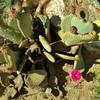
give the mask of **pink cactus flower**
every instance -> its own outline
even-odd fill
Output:
[[[71,72],[71,76],[73,81],[77,81],[81,79],[81,74],[78,70],[74,70]]]

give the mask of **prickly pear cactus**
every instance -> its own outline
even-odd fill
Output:
[[[48,52],[44,51],[43,53],[46,57],[47,59],[53,63],[55,62],[55,58],[50,54]]]
[[[52,50],[52,49],[48,41],[41,35],[39,35],[39,40],[44,48],[49,52],[53,51]]]
[[[11,79],[10,89],[7,89],[13,94],[12,98],[9,94],[10,99],[13,99],[13,97],[19,96],[19,93],[23,93],[23,87],[28,93],[24,95],[30,96],[30,88],[32,93],[34,88],[42,85],[47,78],[47,82],[50,87],[50,92],[46,91],[47,95],[57,91],[57,95],[59,95],[62,97],[57,96],[57,100],[68,99],[80,99],[81,100],[82,96],[85,100],[85,97],[80,91],[78,92],[81,96],[81,98],[78,96],[75,98],[78,88],[74,92],[74,88],[78,87],[78,83],[83,89],[83,84],[81,85],[85,78],[84,74],[87,70],[87,66],[86,61],[88,58],[87,56],[86,60],[84,55],[83,57],[83,52],[81,52],[85,50],[91,52],[96,47],[100,49],[100,46],[98,40],[100,40],[100,36],[99,27],[100,25],[97,20],[100,19],[100,14],[99,16],[100,8],[99,10],[100,5],[97,3],[97,0],[41,0],[0,0],[0,55],[0,65],[1,63],[0,69],[4,65],[8,65],[13,68],[13,72],[17,72],[18,76],[15,80],[16,75],[12,73]],[[61,92],[64,83],[66,83],[65,78],[63,80],[63,71],[61,71],[62,65],[63,63],[67,62],[69,67],[70,59],[73,65],[71,69],[76,70],[75,73],[79,71],[81,78],[75,81],[73,77],[78,77],[72,74],[70,69],[65,71],[72,77],[66,80],[72,82],[72,84],[67,84],[76,86],[71,87],[68,91],[69,98],[64,98],[63,91]],[[95,87],[95,91],[100,91],[98,88],[100,87],[99,82],[95,79],[90,81],[96,82]],[[15,94],[9,90],[13,87],[16,92]],[[84,87],[84,93],[86,94],[88,93]],[[99,92],[97,92],[96,97],[99,97]],[[71,94],[72,91],[75,96],[73,97]],[[1,81],[0,79],[0,85],[3,85]],[[100,50],[96,50],[96,53],[99,52]],[[53,94],[54,98],[56,100],[56,97]],[[4,46],[9,48],[3,48]],[[60,79],[62,83],[60,85]],[[38,93],[35,92],[33,95]],[[88,76],[86,74],[86,79]],[[42,97],[39,95],[40,99]],[[89,84],[86,88],[89,87]],[[64,84],[64,88],[66,87]],[[72,90],[71,92],[71,88],[73,88]],[[39,98],[35,99],[39,100]],[[55,48],[52,47],[55,46]],[[93,66],[88,66],[91,67]],[[18,96],[17,94],[18,91]],[[84,86],[85,87],[85,83]]]
[[[59,34],[59,35],[62,40],[67,46],[74,45],[78,43],[81,43],[84,42],[82,43],[86,42],[96,40],[96,34],[97,33],[93,32],[93,23],[89,22],[85,22],[83,19],[75,17],[74,15],[71,15],[67,16],[62,20],[61,25],[61,29],[58,34]],[[90,33],[88,35],[85,33]],[[94,34],[91,34],[92,33]]]
[[[78,17],[73,17],[71,21],[71,26],[75,26],[77,28],[77,32],[83,34],[87,33],[92,32],[93,28],[93,23],[89,22],[86,22],[82,19],[76,18]]]
[[[67,16],[62,20],[61,25],[61,31],[64,32],[71,32],[71,28],[72,26],[76,27],[77,31],[77,33],[83,34],[91,32],[93,29],[93,23],[89,22],[85,22],[83,19],[73,16],[75,15],[70,15],[68,16]]]
[[[70,16],[66,16],[61,23],[61,31],[62,33],[69,32],[70,32],[71,25],[71,21],[73,17],[73,15],[68,15]]]
[[[3,11],[3,16],[1,17],[3,20],[4,24],[9,26],[13,28],[15,30],[17,31],[15,32],[20,32],[18,28],[16,18],[13,17],[11,13],[11,11],[7,6]]]
[[[32,24],[31,15],[28,13],[23,13],[17,20],[17,24],[20,31],[23,36],[29,38],[27,37],[32,37],[33,33],[33,29]]]
[[[50,27],[50,20],[48,16],[46,15],[40,15],[38,14],[37,16],[41,21],[43,25],[43,27],[45,30],[45,35],[49,42],[51,42]]]
[[[68,46],[79,44],[85,43],[91,41],[93,41],[97,39],[96,37],[97,37],[95,32],[90,33],[85,35],[80,35],[79,33],[79,35],[71,33],[72,32],[65,32],[67,33],[62,33],[58,35],[61,37],[63,43],[64,43]]]
[[[11,12],[11,9],[7,8],[5,8],[4,11],[3,17],[4,23],[11,27],[18,32],[20,32],[23,37],[31,37],[33,35],[33,31],[31,30],[33,30],[32,26],[32,22],[31,15],[28,13],[22,13],[22,14],[17,17],[19,18],[14,17]]]
[[[47,75],[46,71],[42,70],[35,70],[31,72],[29,72],[26,83],[27,84],[33,87],[35,86],[39,86],[43,81],[46,77]]]
[[[23,36],[19,33],[14,31],[14,30],[7,26],[0,26],[0,36],[14,43],[14,44],[18,44],[23,40]]]
[[[10,49],[11,48],[4,46],[6,47],[0,47],[2,48],[1,53],[3,55],[0,55],[1,60],[1,64],[6,64],[14,71],[16,71],[17,68],[19,64],[18,65],[19,61],[19,51],[14,51]]]

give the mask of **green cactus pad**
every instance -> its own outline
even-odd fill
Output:
[[[18,51],[16,52],[9,49],[9,50],[6,51],[8,52],[3,52],[3,55],[5,59],[6,63],[10,65],[10,68],[11,66],[14,71],[16,70],[18,65],[17,65],[19,61],[19,52]]]
[[[16,19],[14,18],[10,19],[12,20],[8,19],[10,20],[8,24],[8,26],[9,26],[16,30],[16,32],[20,32],[19,28],[18,28]]]
[[[5,8],[3,12],[3,14],[2,18],[4,22],[5,25],[7,25],[15,30],[17,31],[15,32],[20,32],[20,30],[18,28],[16,18],[15,18],[12,16],[10,8]]]
[[[71,22],[71,21],[73,17],[73,15],[68,15],[70,16],[66,16],[61,23],[61,31],[62,33],[69,32],[70,32]]]
[[[49,52],[53,51],[52,50],[52,49],[48,41],[41,35],[39,35],[39,40],[43,47]]]
[[[50,54],[48,52],[44,51],[43,53],[49,61],[53,62],[54,63],[55,62],[55,58]]]
[[[37,15],[37,16],[41,21],[43,24],[44,27],[46,23],[48,18],[46,17],[48,16],[42,15]]]
[[[47,41],[51,41],[50,28],[50,21],[48,17],[49,16],[43,15],[37,15],[37,16],[41,21],[45,30],[45,34],[47,39],[49,40]]]
[[[0,36],[14,43],[15,44],[20,44],[21,40],[22,42],[23,37],[20,33],[16,32],[14,32],[16,31],[11,28],[7,26],[0,26]]]
[[[63,43],[65,43],[65,45],[69,46],[83,43],[95,40],[96,38],[96,37],[95,33],[91,34],[85,34],[87,35],[83,34],[85,35],[80,34],[76,35],[78,34],[74,34],[70,32],[65,32],[67,33],[59,34],[61,38]]]
[[[31,37],[33,34],[33,30],[31,17],[29,13],[24,13],[21,15],[20,16],[17,20],[17,24],[19,29],[21,33],[24,37]]]
[[[75,26],[77,29],[78,33],[84,34],[87,33],[91,32],[93,29],[93,24],[90,22],[86,22],[82,19],[76,18],[78,17],[73,17],[71,21],[71,26]]]
[[[68,60],[78,60],[78,58],[75,58],[75,57],[62,54],[58,53],[55,53],[56,55],[63,59]]]
[[[32,87],[37,86],[39,86],[43,81],[46,77],[47,76],[47,72],[43,70],[36,70],[29,72],[27,79],[29,83]]]
[[[70,30],[71,26],[75,26],[77,29],[77,33],[79,33],[83,34],[91,32],[93,29],[93,24],[90,22],[86,22],[82,19],[78,18],[73,15],[68,15],[70,16],[66,16],[61,23],[61,31],[59,31],[63,33],[68,32],[72,32]]]

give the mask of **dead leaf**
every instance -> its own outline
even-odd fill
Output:
[[[23,80],[21,74],[17,74],[19,75],[14,79],[15,87],[16,89],[17,87],[18,91],[20,91],[23,85]]]

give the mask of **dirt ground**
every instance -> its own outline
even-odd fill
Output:
[[[60,88],[59,90],[59,94],[58,96],[54,96],[51,92],[51,90],[52,89],[48,88],[44,91],[43,89],[39,87],[35,87],[34,89],[30,88],[27,88],[28,92],[27,94],[21,95],[17,98],[19,99],[10,99],[13,100],[100,100],[100,71],[99,73],[100,69],[100,64],[94,64],[93,66],[80,82],[76,83],[77,82],[73,82],[70,80],[66,82],[65,83],[62,87],[63,89]]]
[[[65,79],[66,74],[62,69],[62,67],[66,61],[67,67],[67,68],[72,69],[74,64],[68,61],[58,60],[60,61],[56,63],[54,67],[55,67],[55,76],[54,81],[52,77],[52,79],[57,85],[57,87],[52,89],[50,88],[48,84],[49,80],[48,78],[45,79],[40,86],[37,86],[33,87],[30,85],[26,85],[24,81],[23,80],[23,76],[22,74],[18,74],[18,76],[12,83],[12,80],[8,81],[10,80],[6,77],[10,75],[8,73],[4,73],[0,75],[0,100],[100,100],[100,59],[96,59],[99,55],[98,53],[93,56],[94,53],[93,52],[91,53],[87,52],[88,54],[87,56],[84,52],[84,56],[87,58],[86,61],[85,61],[90,68],[88,68],[87,72],[83,73],[82,76],[81,80],[80,80],[76,82],[72,81],[72,79],[71,78]],[[12,74],[15,76],[17,75]],[[88,55],[88,59],[87,57]],[[14,82],[16,83],[13,83]]]

